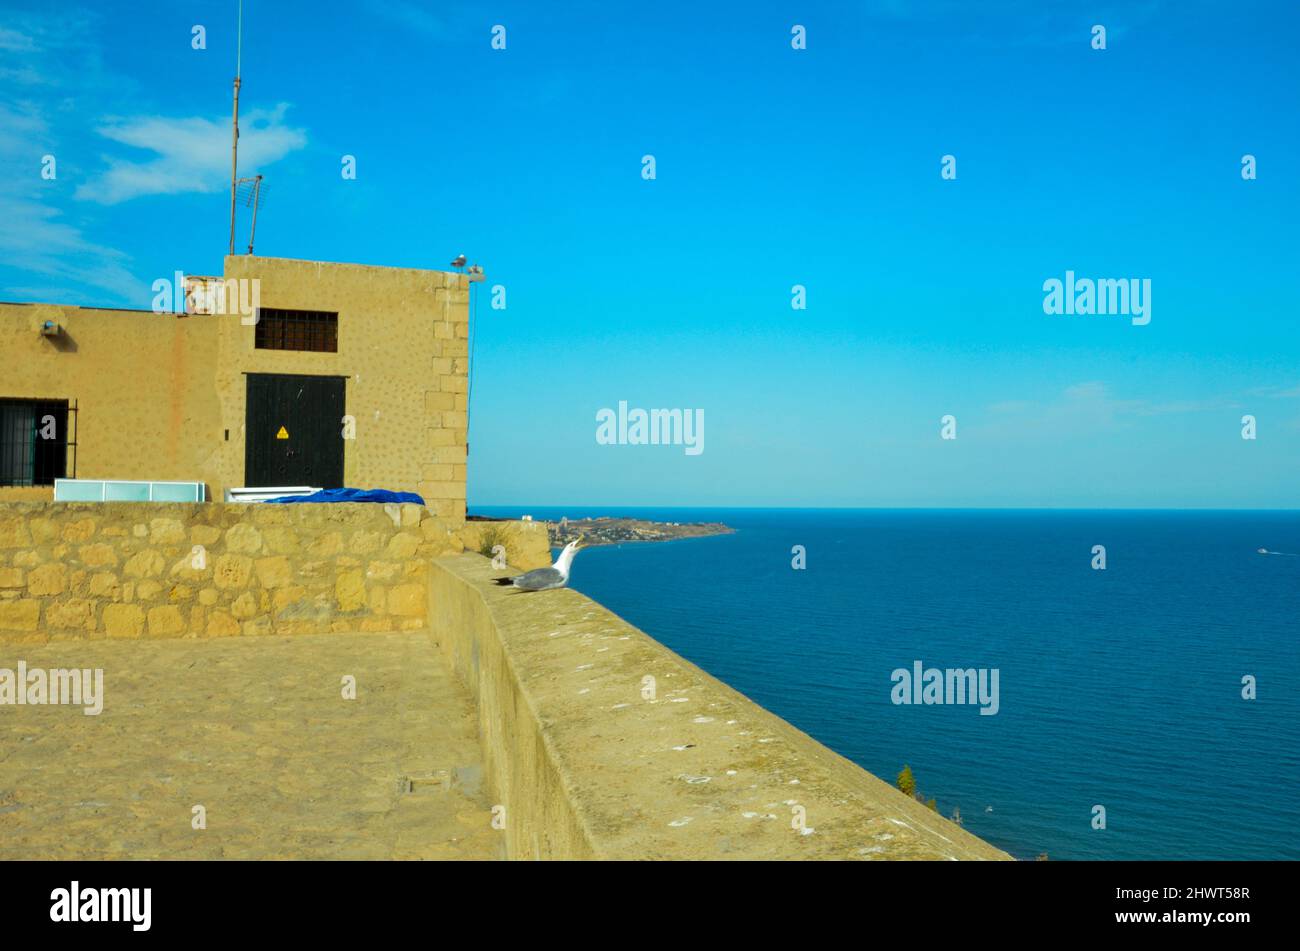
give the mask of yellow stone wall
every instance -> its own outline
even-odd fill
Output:
[[[69,450],[68,472],[87,478],[136,479],[145,477],[161,481],[210,481],[221,435],[221,413],[212,368],[216,365],[218,338],[215,322],[201,318],[185,318],[142,311],[86,309],[73,306],[0,304],[0,397],[69,400],[79,411],[71,416],[76,447]],[[0,487],[0,500],[53,498],[51,487]],[[38,330],[44,320],[53,320],[65,329],[61,337],[45,338]]]
[[[225,260],[225,278],[258,280],[260,306],[338,312],[338,353],[259,350],[254,347],[254,326],[237,316],[190,316],[45,305],[0,304],[0,353],[5,361],[0,397],[64,399],[77,403],[75,473],[80,478],[143,479],[206,482],[210,498],[220,499],[225,488],[244,484],[246,372],[346,376],[346,412],[356,420],[355,438],[344,441],[345,484],[419,492],[437,517],[463,522],[465,512],[469,285],[464,274],[235,255]],[[52,498],[52,489],[0,487],[0,500]],[[48,318],[66,328],[61,337],[41,337],[37,328]]]
[[[545,523],[534,521],[510,520],[497,520],[487,521],[475,520],[467,522],[455,532],[466,551],[476,552],[491,559],[498,544],[504,551],[504,556],[509,566],[527,571],[535,568],[548,566],[552,563],[551,550]]]
[[[243,373],[296,373],[347,376],[346,411],[356,419],[356,435],[345,446],[345,483],[350,486],[377,487],[419,492],[436,516],[463,521],[465,508],[468,363],[468,281],[464,275],[445,272],[335,264],[246,256],[226,257],[225,278],[259,278],[262,306],[339,312],[338,354],[307,353],[254,349],[254,329],[235,318],[219,319],[221,342],[215,379],[224,423],[233,433],[221,454],[216,477],[222,484],[242,484],[246,393]]]
[[[504,543],[510,571],[528,570],[551,563],[543,524],[517,521],[459,523],[438,518],[423,506],[362,503],[298,504],[0,502],[0,641],[82,638],[194,637],[424,630],[427,626],[427,574],[432,558],[479,548],[485,530]]]
[[[497,573],[483,557],[467,552],[434,560],[429,576],[429,633],[476,702],[485,775],[500,810],[508,857],[519,859],[697,860],[701,859],[1008,860],[1009,856],[840,756],[573,589],[527,593],[493,585]]]
[[[431,557],[461,550],[462,543],[446,524],[420,505],[333,504],[111,503],[0,502],[0,640],[34,641],[65,638],[155,638],[421,630],[427,626],[427,574]]]

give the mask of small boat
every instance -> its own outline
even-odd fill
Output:
[[[1261,554],[1267,554],[1269,553],[1267,549],[1263,548],[1260,548],[1256,551]]]

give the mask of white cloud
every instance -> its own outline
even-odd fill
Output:
[[[134,276],[131,255],[112,246],[122,239],[120,212],[97,217],[92,202],[111,206],[141,196],[225,191],[229,182],[230,129],[228,118],[173,118],[138,114],[139,102],[148,102],[149,89],[131,75],[108,71],[102,59],[102,13],[68,4],[34,6],[30,12],[6,11],[0,31],[0,167],[8,172],[0,178],[0,298],[95,304],[112,302],[134,307],[148,307],[149,283]],[[240,174],[251,174],[306,145],[306,133],[286,122],[286,105],[270,109],[250,109],[241,119]],[[51,153],[58,160],[58,180],[42,179],[41,155]],[[128,235],[124,247],[153,238]]]
[[[1040,0],[987,0],[977,4],[967,0],[877,0],[854,10],[869,21],[902,23],[924,21],[927,28],[966,43],[995,47],[1045,47],[1087,44],[1092,39],[1089,30],[1093,24],[1106,25],[1108,39],[1119,38],[1135,27],[1153,20],[1168,0],[1098,0],[1088,5],[1050,4]],[[1190,4],[1204,0],[1183,0]]]
[[[108,156],[108,170],[76,188],[75,198],[111,205],[142,196],[218,192],[229,188],[230,132],[228,118],[166,118],[153,115],[111,120],[97,130],[100,135],[117,143],[154,153],[154,157],[138,161]],[[241,117],[239,148],[240,175],[253,174],[307,144],[306,132],[285,124],[286,103],[271,109],[253,109]]]
[[[9,172],[0,178],[0,294],[8,299],[41,299],[55,302],[97,304],[107,295],[125,303],[146,300],[147,285],[131,273],[129,255],[85,237],[80,221],[58,209],[64,175],[70,173],[76,154],[65,132],[71,103],[94,109],[106,91],[126,91],[134,85],[126,77],[106,82],[98,47],[97,15],[67,4],[34,13],[7,11],[0,38],[0,165]],[[61,181],[47,181],[42,178],[42,155],[55,154]]]
[[[402,0],[384,0],[384,2],[371,4],[371,9],[385,16],[404,27],[429,36],[441,36],[445,31],[445,23],[428,10]]]
[[[6,24],[0,30],[0,83],[45,87],[67,91],[101,92],[113,88],[125,91],[126,80],[119,77],[115,86],[106,83],[99,47],[99,14],[61,3],[40,12],[5,11]],[[75,63],[77,68],[68,68],[68,63]],[[9,90],[0,89],[0,93],[9,94]]]
[[[1144,418],[1184,414],[1201,414],[1236,408],[1240,402],[1231,398],[1218,396],[1195,400],[1154,402],[1146,399],[1117,398],[1104,382],[1086,381],[1071,385],[1041,401],[1011,400],[994,403],[987,408],[988,417],[977,425],[981,432],[993,435],[1041,438],[1049,434],[1095,434],[1133,428]]]
[[[37,51],[38,47],[34,40],[29,36],[16,30],[0,27],[0,50],[19,53],[33,52]]]
[[[15,101],[11,104],[0,103],[0,157],[20,163],[26,160],[32,169],[39,170],[39,161],[42,153],[39,140],[48,134],[48,125],[32,103]]]
[[[38,200],[0,194],[0,254],[6,266],[29,276],[39,276],[57,292],[55,303],[93,302],[98,295],[88,292],[93,289],[108,292],[123,300],[146,301],[147,286],[133,275],[128,266],[130,257],[122,252],[87,240],[78,228],[62,220],[59,212]]]
[[[463,0],[443,0],[436,4],[430,4],[425,0],[367,0],[366,5],[371,16],[386,20],[399,27],[404,34],[412,34],[422,41],[458,41],[474,31],[481,30],[484,44],[487,43],[489,25],[498,21],[492,20],[484,21],[480,6]]]
[[[1269,398],[1295,398],[1300,397],[1300,385],[1286,387],[1272,386],[1265,386],[1252,388],[1249,392],[1249,395],[1256,396],[1261,396]]]

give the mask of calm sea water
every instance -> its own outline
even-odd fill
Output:
[[[1180,512],[482,508],[474,513],[549,518],[618,514],[673,521],[719,520],[739,530],[732,536],[583,550],[576,561],[571,584],[700,666],[881,778],[892,781],[905,763],[946,816],[959,807],[967,829],[1023,859],[1046,851],[1052,859],[1300,859],[1300,512]],[[981,717],[976,706],[894,705],[891,673],[918,660],[927,666],[999,669],[1000,712]],[[1242,700],[1242,676],[1257,678],[1258,699]],[[1107,570],[1092,570],[1092,546],[1106,546]],[[1106,830],[1090,828],[1095,804],[1106,806]],[[790,567],[795,544],[807,549],[806,570]]]

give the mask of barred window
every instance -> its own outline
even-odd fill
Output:
[[[54,400],[0,399],[0,486],[52,486],[55,479],[66,477],[68,402]]]
[[[325,352],[337,352],[337,313],[269,308],[259,308],[255,332],[255,348],[262,349]]]

